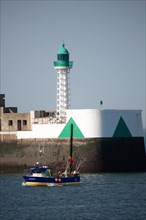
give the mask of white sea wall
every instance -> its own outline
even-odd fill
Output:
[[[32,131],[18,131],[17,134],[17,139],[24,139],[29,138],[27,139],[36,138],[58,138],[58,137],[65,125],[66,124],[32,124]]]
[[[130,132],[133,137],[139,137],[143,136],[142,119],[142,111],[140,110],[108,110],[88,109],[74,109],[70,110],[67,110],[67,122],[72,118],[86,139],[87,138],[109,137],[112,137],[120,119],[122,117],[128,128]],[[32,138],[58,138],[58,137],[66,125],[67,124],[32,124],[32,131],[18,131],[17,134],[17,138],[19,139]]]
[[[68,120],[71,116],[77,124],[80,129],[85,137],[87,138],[98,137],[112,137],[116,128],[117,125],[121,117],[122,117],[130,131],[133,137],[134,136],[143,136],[141,110],[108,110],[88,109],[78,109],[76,110],[68,110],[67,113]]]

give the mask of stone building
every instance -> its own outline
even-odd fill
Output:
[[[26,131],[31,130],[31,126],[30,119],[31,121],[30,113],[18,113],[17,108],[18,107],[6,107],[5,104],[5,96],[4,94],[0,94],[0,131],[8,132],[11,131],[21,131],[19,130]]]
[[[0,94],[0,131],[3,132],[7,132],[26,131],[32,131],[32,125],[35,124],[51,124],[57,122],[56,115],[56,111],[52,110],[41,110],[31,111],[27,113],[19,113],[17,109],[17,107],[6,107],[5,104],[5,94]]]

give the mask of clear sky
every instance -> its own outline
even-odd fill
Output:
[[[6,94],[6,106],[17,106],[20,112],[28,112],[31,110],[52,109],[56,109],[56,72],[52,62],[56,60],[56,53],[63,41],[70,54],[70,60],[75,62],[71,71],[71,108],[99,108],[100,99],[103,101],[103,109],[142,109],[143,113],[143,123],[145,126],[145,105],[146,93],[145,60],[145,8],[146,10],[145,1],[140,0],[136,1],[132,0],[128,1],[123,0],[107,1],[47,1],[25,0],[21,1],[5,0],[1,0],[1,75],[0,92]]]

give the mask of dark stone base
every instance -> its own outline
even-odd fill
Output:
[[[81,173],[89,173],[112,172],[146,172],[146,158],[144,144],[144,137],[132,137],[130,138],[101,138],[81,139],[77,139],[73,140],[73,159],[75,160],[80,155],[87,159],[82,166]],[[21,172],[28,167],[33,166],[35,162],[39,160],[38,150],[38,146],[44,143],[44,140],[35,140],[30,142],[28,141],[20,141],[23,143],[0,143],[0,158],[1,156],[0,165],[0,172]],[[66,164],[67,159],[69,154],[69,139],[55,139],[51,140],[47,139],[45,142],[45,153],[44,164],[56,166],[58,170],[59,168],[64,169]]]
[[[145,172],[146,170],[146,158],[144,144],[144,139],[141,137],[137,138],[99,138],[94,141],[95,150],[94,154],[90,155],[90,151],[89,150],[87,154],[87,164],[86,162],[82,170],[90,173],[91,172]],[[88,158],[91,158],[89,162]]]

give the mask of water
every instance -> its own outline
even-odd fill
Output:
[[[142,220],[146,219],[146,173],[123,173],[119,174],[91,174],[81,175],[81,182],[80,186],[47,187],[25,187],[21,185],[22,180],[22,176],[19,174],[8,175],[4,174],[0,175],[0,219],[5,220],[54,220],[64,220],[68,219],[73,220],[90,220],[94,219],[105,220]]]

